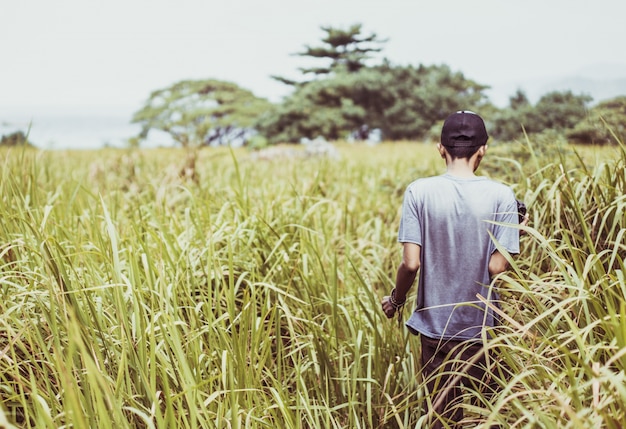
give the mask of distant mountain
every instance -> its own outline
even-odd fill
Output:
[[[626,64],[599,64],[586,67],[571,74],[558,77],[550,77],[511,82],[493,85],[487,93],[491,101],[498,106],[503,107],[508,105],[509,99],[518,89],[522,90],[533,104],[542,96],[553,91],[565,91],[569,90],[578,95],[583,94],[590,95],[593,99],[591,104],[596,104],[601,101],[622,95],[626,95]]]

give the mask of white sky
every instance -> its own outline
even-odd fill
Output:
[[[305,58],[289,55],[302,50],[305,45],[319,45],[324,34],[319,26],[326,25],[344,28],[360,22],[366,35],[374,31],[381,39],[389,39],[382,54],[395,64],[447,64],[467,77],[488,85],[532,78],[571,75],[590,64],[626,64],[623,45],[626,40],[626,1],[622,0],[199,0],[110,0],[103,2],[84,0],[20,0],[2,2],[0,32],[0,108],[56,107],[61,108],[120,108],[131,112],[139,109],[152,91],[184,79],[216,78],[232,81],[262,96],[276,101],[288,91],[287,87],[271,79],[271,74],[298,77],[297,68],[305,65]]]

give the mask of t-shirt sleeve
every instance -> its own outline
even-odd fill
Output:
[[[401,243],[414,243],[422,246],[421,222],[419,216],[418,203],[412,186],[409,186],[405,192],[402,208],[402,211],[398,236],[398,241]]]
[[[519,254],[520,250],[519,243],[519,229],[511,225],[517,225],[519,222],[519,216],[517,206],[517,201],[511,189],[507,187],[507,192],[505,193],[496,216],[496,224],[493,231],[496,241],[506,249],[510,254]]]

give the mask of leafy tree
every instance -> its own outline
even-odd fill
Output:
[[[522,92],[518,91],[510,100],[510,107],[499,112],[494,118],[490,128],[492,136],[498,140],[511,141],[521,137],[524,131],[529,134],[548,132],[558,132],[563,134],[572,129],[587,116],[587,104],[591,101],[591,97],[587,95],[576,95],[569,91],[556,91],[548,93],[541,97],[533,107]]]
[[[298,142],[302,137],[313,138],[321,136],[331,140],[353,136],[364,140],[372,130],[377,129],[381,131],[384,138],[389,140],[412,139],[422,139],[436,122],[444,119],[451,111],[480,106],[484,96],[482,92],[486,87],[465,78],[461,73],[453,72],[446,66],[394,66],[386,62],[380,66],[364,67],[353,73],[341,72],[299,87],[276,111],[260,124],[261,131],[273,141]]]
[[[176,83],[169,87],[152,92],[145,106],[134,115],[132,122],[142,124],[141,139],[146,138],[150,130],[154,129],[166,132],[177,142],[183,146],[222,145],[237,141],[243,142],[254,133],[254,126],[260,116],[270,108],[270,103],[233,83],[217,80],[184,80]]]
[[[601,102],[590,110],[589,114],[584,120],[579,122],[572,130],[567,133],[567,138],[575,142],[589,144],[606,144],[626,141],[626,96],[621,96]]]
[[[509,98],[509,107],[501,110],[496,110],[490,118],[487,118],[487,123],[490,134],[496,139],[509,141],[523,135],[524,124],[530,116],[533,107],[526,95],[523,91],[518,89],[514,95]]]
[[[258,124],[260,132],[269,138],[272,143],[281,142],[297,143],[303,138],[310,138],[323,137],[334,140],[345,137],[361,120],[365,112],[353,103],[348,96],[349,90],[349,83],[343,79],[325,79],[307,84],[298,88],[291,96],[287,98],[268,115],[263,118]]]
[[[28,146],[32,147],[33,146],[29,141],[27,137],[23,131],[18,131],[7,135],[2,135],[0,142],[0,147],[24,146]]]
[[[546,129],[561,131],[565,131],[572,128],[587,116],[587,105],[593,98],[587,95],[576,95],[569,91],[555,91],[546,94],[539,99],[528,119],[527,129],[531,132],[540,132]]]
[[[387,100],[391,100],[392,104],[383,111],[383,120],[380,126],[385,137],[390,140],[409,139],[422,139],[437,122],[443,120],[453,111],[462,109],[479,110],[487,97],[482,93],[488,87],[466,78],[461,72],[454,72],[446,65],[414,66],[395,66],[384,65],[378,69],[387,77],[384,81]]]
[[[526,94],[522,90],[518,89],[514,95],[509,98],[509,104],[511,109],[517,111],[531,107],[531,104]]]
[[[331,27],[320,27],[327,35],[322,39],[323,45],[314,47],[305,46],[305,50],[296,54],[300,56],[328,60],[327,65],[316,67],[302,68],[298,69],[305,75],[312,74],[316,76],[328,75],[334,72],[345,72],[352,73],[357,72],[366,66],[366,61],[371,58],[372,54],[380,52],[386,40],[380,40],[376,34],[362,35],[362,24],[356,24],[346,29]],[[278,76],[271,76],[275,79],[290,85],[300,85],[308,82],[299,82]]]

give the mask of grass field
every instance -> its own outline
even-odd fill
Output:
[[[295,157],[258,160],[245,150],[213,149],[199,151],[196,160],[181,150],[55,152],[1,151],[0,302],[0,427],[38,428],[424,428],[423,406],[433,398],[425,395],[418,368],[418,342],[396,321],[387,321],[380,309],[379,299],[391,290],[401,249],[396,240],[403,189],[415,178],[443,172],[444,166],[432,145],[402,143],[373,146],[341,145],[339,159]],[[529,207],[531,222],[511,269],[493,282],[501,290],[504,324],[490,344],[508,373],[497,379],[502,391],[489,403],[467,391],[466,427],[488,427],[493,423],[522,428],[618,428],[626,426],[626,285],[624,259],[626,155],[623,147],[573,149],[567,145],[531,144],[492,147],[479,172],[510,184]]]

